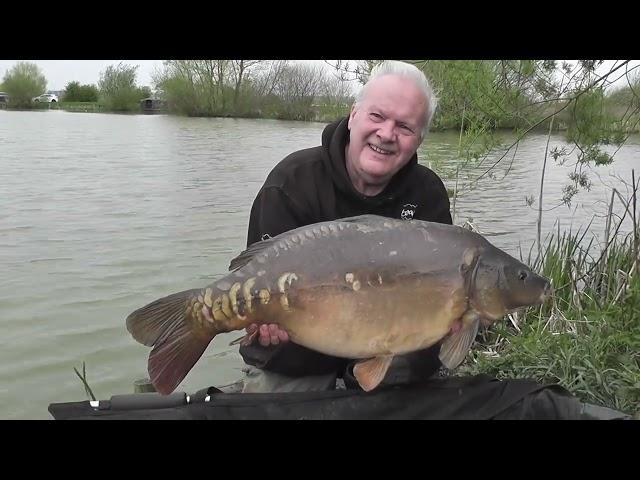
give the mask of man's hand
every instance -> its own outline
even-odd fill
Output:
[[[253,334],[257,334],[259,343],[265,347],[272,345],[277,345],[281,343],[285,343],[289,341],[289,337],[287,332],[279,327],[277,324],[263,324],[259,326],[255,323],[249,325],[246,329],[247,334],[255,338]]]

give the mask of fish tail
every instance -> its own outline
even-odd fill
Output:
[[[158,392],[165,395],[173,392],[203,354],[210,342],[220,332],[210,317],[202,313],[204,291],[200,289],[191,289],[161,298],[131,313],[126,320],[127,328],[135,340],[147,346],[153,347],[148,359],[148,372],[152,383]]]

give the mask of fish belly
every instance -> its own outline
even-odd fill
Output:
[[[446,335],[456,319],[460,318],[466,309],[465,296],[460,284],[445,283],[437,286],[426,285],[421,289],[409,289],[402,285],[387,289],[371,288],[354,291],[347,288],[326,287],[298,293],[290,311],[278,320],[287,330],[292,341],[325,354],[347,358],[367,358],[380,355],[401,354],[424,349],[433,345]]]

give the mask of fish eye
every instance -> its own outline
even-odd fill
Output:
[[[521,280],[525,280],[527,277],[527,273],[528,272],[521,270],[518,275],[519,279]]]

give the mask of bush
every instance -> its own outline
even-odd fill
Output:
[[[11,106],[19,108],[29,108],[33,105],[32,98],[40,95],[45,92],[47,84],[46,79],[36,64],[27,62],[18,62],[14,67],[5,74],[3,81],[3,91],[9,94]]]
[[[98,102],[98,88],[94,85],[80,85],[80,83],[75,81],[67,83],[62,101],[69,102]]]
[[[640,281],[634,261],[636,254],[633,234],[615,235],[604,252],[595,252],[591,243],[581,247],[581,234],[570,232],[552,237],[548,242],[541,261],[539,257],[533,264],[536,270],[550,279],[555,289],[553,301],[541,308],[532,308],[511,316],[480,335],[460,373],[465,374],[485,373],[500,378],[531,378],[543,383],[558,383],[582,400],[633,414],[640,411],[640,324],[638,317],[640,302]]]

